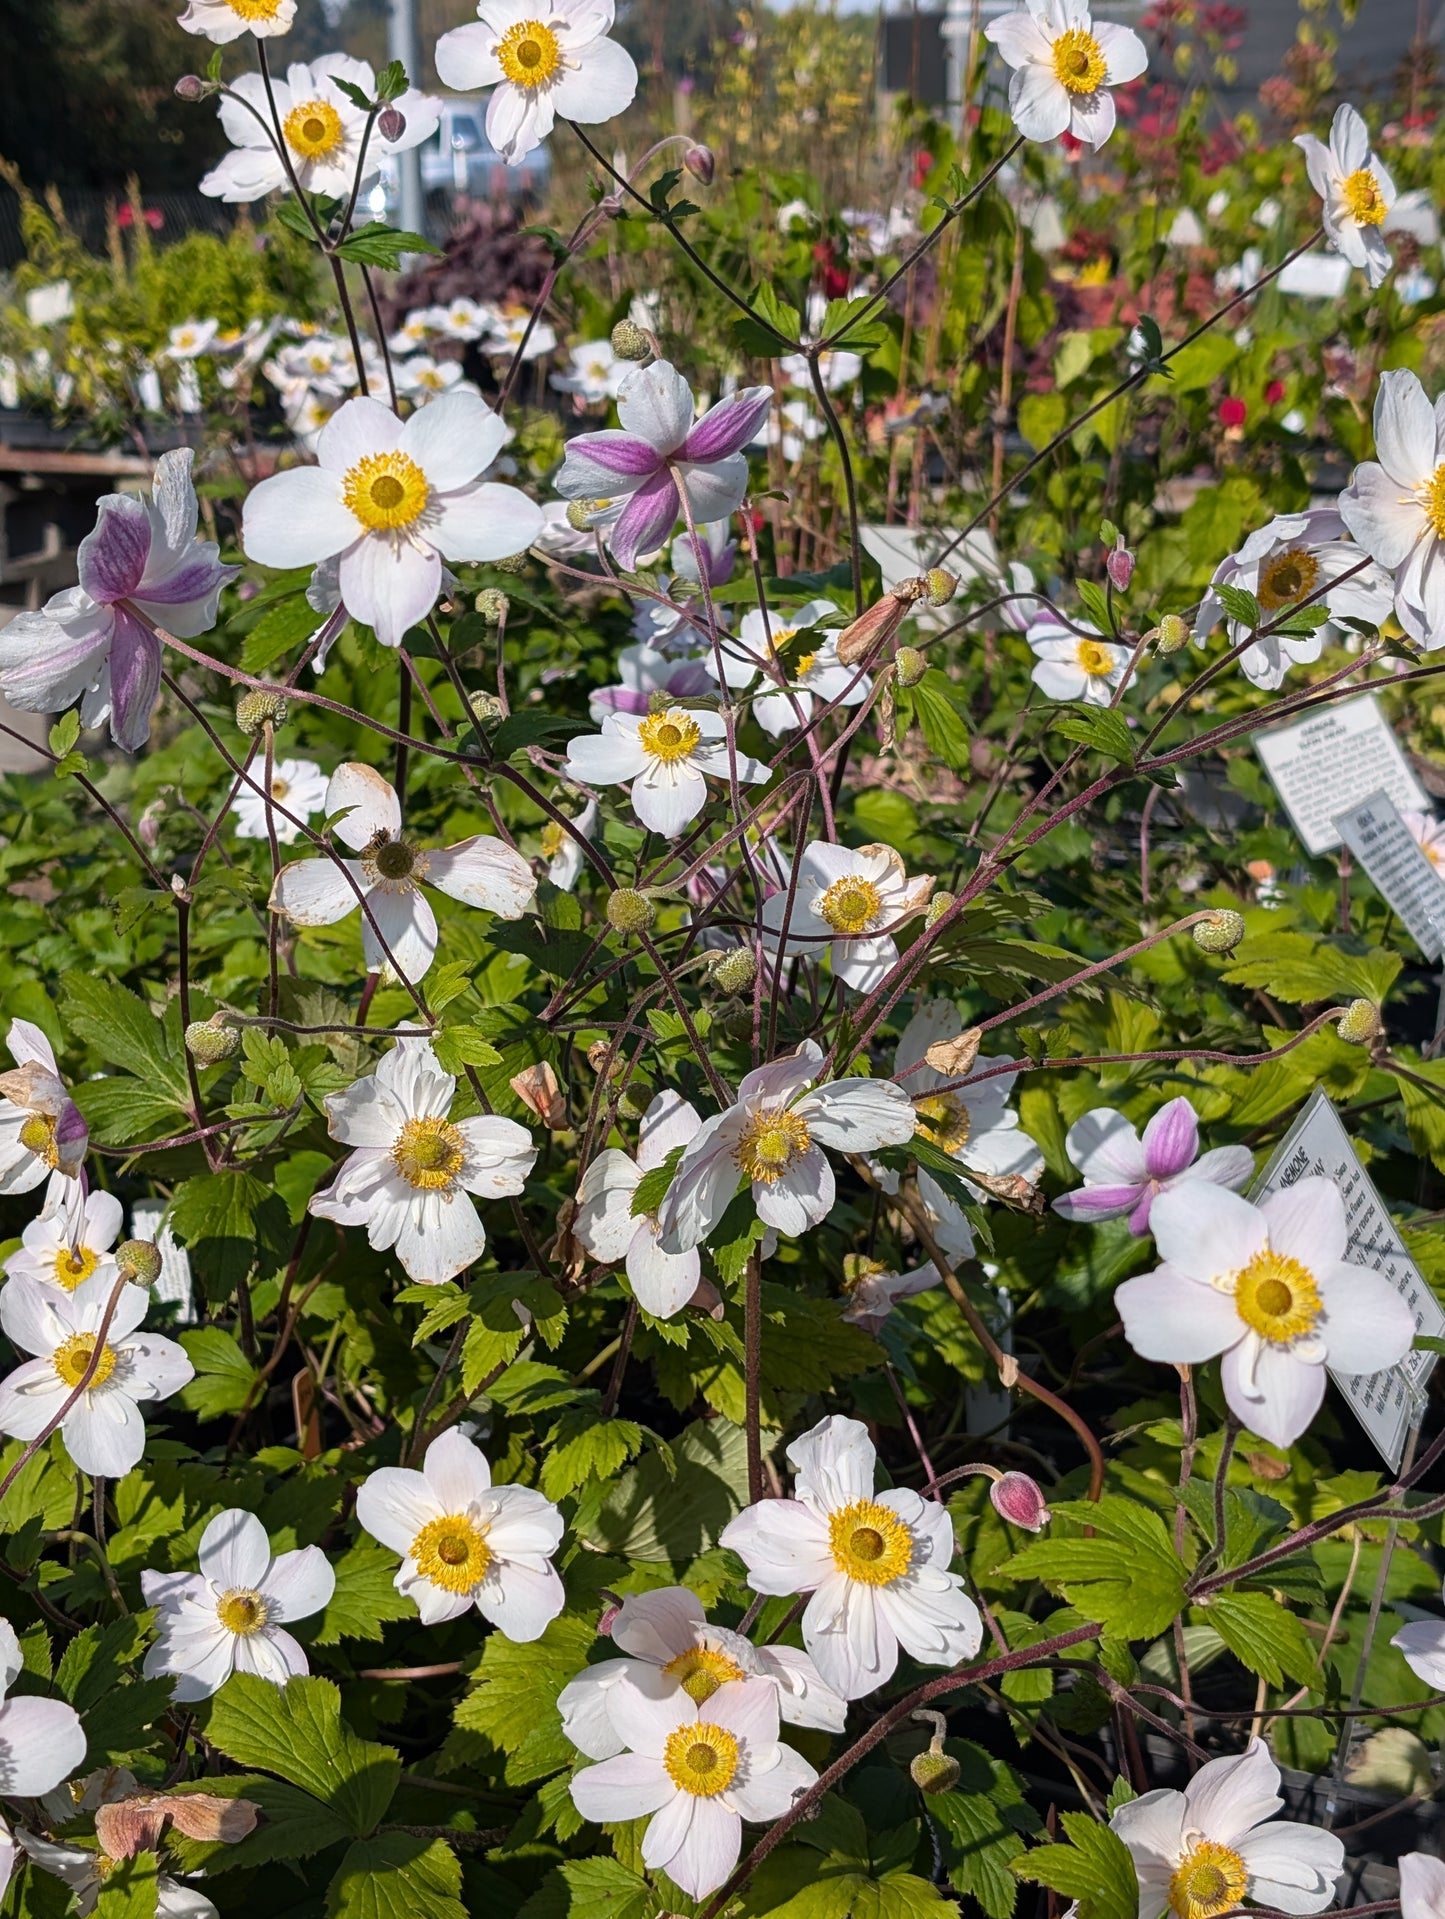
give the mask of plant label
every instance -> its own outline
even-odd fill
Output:
[[[1445,949],[1445,886],[1386,793],[1382,791],[1336,815],[1335,826],[1341,838],[1428,960],[1438,960]]]
[[[1255,748],[1306,851],[1313,857],[1335,850],[1342,842],[1335,822],[1342,808],[1354,807],[1382,791],[1397,809],[1429,810],[1429,802],[1409,766],[1373,694],[1367,694],[1288,726],[1262,732],[1255,739]]]

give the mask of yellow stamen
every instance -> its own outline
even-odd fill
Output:
[[[1256,596],[1262,608],[1273,611],[1290,604],[1314,591],[1318,583],[1320,568],[1317,557],[1298,545],[1273,556],[1260,570]]]
[[[749,1122],[739,1137],[734,1153],[735,1160],[744,1174],[752,1181],[770,1186],[783,1177],[809,1149],[811,1142],[807,1123],[793,1111],[781,1109],[758,1113]]]
[[[730,1731],[704,1722],[679,1727],[669,1735],[664,1750],[664,1766],[673,1783],[681,1790],[697,1797],[713,1797],[727,1788],[737,1772],[739,1756],[738,1741]]]
[[[289,790],[289,782],[280,778],[273,778],[270,787],[270,796],[277,801],[284,800]]]
[[[99,1256],[87,1247],[79,1246],[72,1248],[65,1244],[54,1257],[53,1278],[54,1282],[71,1293],[96,1271]]]
[[[337,109],[325,100],[313,100],[297,104],[283,121],[283,132],[293,151],[305,161],[323,158],[335,150],[344,140],[344,129]]]
[[[950,1093],[930,1096],[916,1102],[917,1131],[947,1153],[956,1155],[967,1145],[971,1130],[971,1117],[967,1105],[958,1095]]]
[[[1432,477],[1417,490],[1416,497],[1438,537],[1445,538],[1445,461],[1435,468]]]
[[[344,503],[365,528],[376,531],[393,531],[410,527],[426,509],[431,492],[424,472],[408,455],[395,451],[364,456],[345,476],[342,497]]]
[[[1340,191],[1348,214],[1358,226],[1381,226],[1387,215],[1388,209],[1378,181],[1374,173],[1367,168],[1357,170],[1349,175],[1341,182]]]
[[[242,1637],[250,1637],[267,1625],[269,1609],[261,1594],[254,1589],[238,1588],[225,1591],[217,1602],[216,1612],[221,1624],[232,1633]]]
[[[701,738],[701,727],[682,709],[674,707],[644,719],[639,723],[638,736],[645,751],[665,764],[671,764],[688,758],[697,747]]]
[[[457,1127],[440,1118],[413,1118],[406,1121],[391,1150],[391,1157],[402,1178],[418,1191],[442,1191],[450,1188],[466,1162],[467,1150],[465,1139]]]
[[[703,1704],[724,1684],[745,1679],[744,1670],[722,1651],[698,1645],[689,1649],[666,1664],[663,1670],[678,1680],[682,1688],[697,1705]]]
[[[1115,661],[1112,649],[1102,641],[1082,639],[1076,645],[1076,662],[1089,677],[1107,677],[1115,669]]]
[[[283,0],[225,0],[231,9],[238,17],[248,21],[254,20],[269,21],[277,17]]]
[[[563,62],[559,39],[551,28],[535,19],[513,24],[493,50],[507,80],[529,90],[542,85],[551,79]]]
[[[1241,1319],[1270,1344],[1285,1345],[1312,1332],[1323,1312],[1323,1304],[1312,1274],[1298,1261],[1270,1251],[1259,1252],[1235,1277],[1233,1289],[1236,1308]]]
[[[465,1515],[448,1515],[428,1522],[413,1539],[410,1553],[422,1577],[452,1594],[471,1592],[485,1577],[493,1556],[486,1542],[484,1531]]]
[[[1248,1870],[1239,1853],[1217,1842],[1200,1839],[1190,1848],[1171,1876],[1169,1891],[1170,1909],[1181,1919],[1210,1919],[1239,1905],[1245,1896],[1248,1885]]]
[[[20,1144],[54,1170],[59,1165],[59,1153],[56,1143],[56,1120],[51,1114],[31,1113],[22,1124],[19,1133]]]
[[[541,829],[541,847],[542,855],[549,860],[555,859],[562,850],[565,835],[562,827],[554,821],[547,821]]]
[[[849,937],[863,934],[878,918],[882,905],[879,889],[871,881],[855,876],[846,876],[829,885],[818,902],[818,910],[834,931]]]
[[[52,1364],[57,1375],[68,1388],[78,1387],[84,1379],[97,1343],[95,1333],[80,1332],[70,1336],[52,1355]],[[107,1343],[101,1349],[100,1359],[90,1380],[88,1390],[100,1387],[108,1380],[114,1370],[117,1356],[113,1348]]]
[[[908,1572],[914,1547],[909,1529],[892,1511],[875,1501],[862,1499],[829,1515],[830,1548],[836,1567],[848,1577],[861,1583],[878,1586],[891,1584]]]
[[[1053,44],[1053,67],[1060,84],[1071,94],[1082,95],[1094,93],[1107,77],[1107,63],[1099,42],[1092,34],[1081,28],[1070,28],[1056,38]]]

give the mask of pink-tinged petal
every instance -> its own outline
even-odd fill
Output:
[[[1248,1147],[1237,1145],[1217,1148],[1203,1154],[1189,1170],[1188,1178],[1206,1180],[1216,1185],[1238,1191],[1248,1184],[1254,1170],[1254,1154]]]
[[[123,606],[117,606],[109,659],[111,691],[111,734],[117,745],[129,752],[139,751],[149,739],[151,716],[159,693],[162,664],[160,640]]]
[[[661,455],[673,454],[682,444],[692,426],[694,406],[692,391],[686,379],[669,362],[655,361],[645,367],[636,368],[622,380],[616,406],[623,431],[646,442]]]
[[[662,464],[662,456],[648,442],[635,435],[609,430],[595,434],[580,435],[567,443],[564,464],[555,481],[556,490],[566,499],[606,499],[631,492],[640,481],[655,473]]]
[[[97,604],[109,604],[132,594],[140,584],[150,552],[152,533],[150,518],[142,502],[132,495],[108,495],[99,502],[96,528],[81,542],[76,556],[80,586]]]
[[[355,620],[371,626],[382,646],[399,647],[409,629],[421,623],[435,604],[441,586],[441,560],[435,548],[407,543],[399,545],[380,535],[367,535],[341,555],[339,578],[342,601]]]
[[[741,504],[749,484],[748,458],[740,452],[709,464],[677,463],[675,471],[686,492],[694,524],[725,519]]]
[[[1124,1187],[1140,1186],[1150,1177],[1144,1149],[1135,1128],[1122,1112],[1103,1106],[1086,1113],[1069,1129],[1065,1143],[1066,1154],[1090,1184]]]
[[[1190,1101],[1182,1096],[1167,1103],[1153,1116],[1146,1127],[1142,1141],[1147,1172],[1152,1178],[1163,1180],[1179,1173],[1195,1159],[1198,1149],[1198,1119]]]
[[[1220,1354],[1240,1340],[1244,1330],[1231,1297],[1178,1275],[1166,1267],[1123,1282],[1115,1289],[1114,1304],[1123,1321],[1126,1340],[1137,1354],[1146,1359],[1173,1364],[1197,1364]]]
[[[677,456],[682,461],[709,464],[740,452],[753,440],[769,412],[774,398],[772,388],[760,386],[747,389],[718,403],[689,431]]]
[[[1141,1202],[1141,1190],[1137,1185],[1085,1187],[1053,1199],[1053,1208],[1060,1216],[1072,1222],[1089,1222],[1106,1220],[1130,1215]]]
[[[43,612],[18,614],[0,632],[0,688],[11,705],[28,712],[58,712],[73,704],[91,688],[104,668],[113,624],[113,611],[107,607],[97,608],[84,620],[63,622]]]
[[[1274,1348],[1259,1340],[1247,1339],[1224,1356],[1221,1373],[1226,1402],[1243,1424],[1270,1443],[1286,1449],[1303,1435],[1322,1403],[1326,1381],[1325,1366],[1296,1359],[1288,1349]]]
[[[638,486],[611,531],[609,542],[618,566],[628,571],[636,565],[639,554],[651,552],[663,543],[671,532],[680,510],[676,483],[670,470],[662,468]]]

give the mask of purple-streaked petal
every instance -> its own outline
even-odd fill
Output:
[[[1146,1168],[1151,1177],[1161,1180],[1175,1175],[1193,1162],[1198,1150],[1198,1122],[1196,1114],[1188,1099],[1181,1096],[1169,1102],[1149,1120],[1142,1138]]]
[[[123,606],[117,606],[110,656],[112,737],[125,751],[134,752],[144,746],[149,736],[150,719],[159,691],[162,659],[159,640]]]
[[[152,533],[150,518],[140,501],[131,496],[108,495],[99,502],[97,524],[78,549],[77,562],[80,585],[99,604],[110,604],[134,592],[140,583],[149,556]]]
[[[576,437],[567,445],[566,452],[569,458],[577,456],[610,475],[626,478],[645,477],[657,468],[661,457],[656,449],[640,437],[617,430],[608,430]]]
[[[1054,1210],[1064,1218],[1073,1221],[1094,1221],[1115,1218],[1131,1212],[1140,1203],[1141,1189],[1138,1185],[1084,1187],[1056,1198],[1053,1203]]]
[[[652,551],[666,539],[678,517],[679,501],[677,489],[671,470],[664,467],[638,487],[613,528],[610,543],[614,558],[622,569],[634,568],[639,554]]]
[[[200,549],[170,576],[154,584],[147,584],[131,596],[143,604],[182,605],[206,598],[238,574],[241,569],[220,563],[212,546],[210,553]]]
[[[676,456],[680,461],[709,463],[741,451],[755,436],[771,407],[775,395],[769,386],[748,389],[715,405],[691,430]]]

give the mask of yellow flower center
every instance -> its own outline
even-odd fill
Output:
[[[365,849],[364,858],[379,879],[395,883],[414,878],[418,864],[418,850],[408,841],[390,838],[384,829],[376,834]]]
[[[64,1244],[55,1255],[52,1280],[67,1291],[73,1291],[93,1274],[98,1264],[98,1255],[85,1246],[70,1247]]]
[[[678,1680],[682,1688],[697,1705],[703,1704],[724,1684],[746,1678],[743,1669],[723,1652],[702,1645],[689,1649],[666,1664],[663,1670]]]
[[[237,16],[247,21],[256,20],[268,21],[274,19],[280,11],[282,0],[227,0],[227,4]]]
[[[770,1186],[783,1177],[810,1148],[810,1135],[806,1122],[793,1111],[782,1109],[758,1113],[749,1122],[739,1137],[734,1156],[741,1170],[750,1180]]]
[[[967,1145],[971,1130],[971,1117],[967,1105],[958,1095],[950,1093],[931,1096],[916,1102],[917,1131],[947,1153],[956,1155]]]
[[[829,925],[837,932],[846,936],[856,936],[866,931],[879,915],[882,903],[878,887],[866,879],[854,876],[846,876],[831,884],[818,901],[818,910]]]
[[[1315,590],[1320,570],[1318,558],[1301,547],[1292,547],[1272,557],[1260,571],[1256,596],[1262,608],[1273,611],[1290,604]]]
[[[1081,28],[1070,28],[1056,38],[1053,44],[1053,64],[1056,77],[1068,93],[1081,95],[1095,92],[1107,76],[1107,64],[1100,44],[1092,34]]]
[[[1248,1886],[1248,1870],[1241,1856],[1230,1848],[1216,1842],[1200,1839],[1190,1848],[1171,1876],[1169,1891],[1170,1909],[1181,1919],[1210,1919],[1239,1905],[1244,1897]]]
[[[1323,1303],[1311,1273],[1300,1262],[1269,1250],[1258,1254],[1235,1276],[1234,1297],[1237,1311],[1246,1324],[1272,1344],[1284,1345],[1313,1331],[1323,1311]]]
[[[65,1385],[72,1389],[79,1386],[85,1377],[96,1347],[96,1334],[89,1332],[81,1332],[72,1335],[52,1354],[52,1363],[56,1373]],[[89,1389],[98,1388],[108,1380],[114,1370],[117,1354],[108,1343],[101,1348],[100,1359],[89,1382]]]
[[[562,62],[561,46],[553,29],[538,21],[528,20],[513,25],[494,49],[505,78],[514,84],[529,89],[536,88],[551,79]]]
[[[1341,183],[1341,193],[1347,212],[1356,224],[1364,226],[1379,226],[1385,220],[1388,210],[1376,176],[1368,169],[1359,169],[1347,176]]]
[[[1445,539],[1445,462],[1441,462],[1427,482],[1417,490],[1416,497],[1438,537]]]
[[[673,707],[644,719],[639,723],[638,736],[645,751],[667,765],[689,758],[701,740],[701,727],[682,709]]]
[[[668,1737],[663,1754],[665,1771],[680,1790],[699,1797],[712,1797],[723,1791],[731,1783],[738,1769],[739,1751],[737,1739],[730,1731],[704,1722],[678,1727]]]
[[[415,1189],[422,1191],[442,1191],[451,1187],[466,1161],[467,1151],[465,1139],[457,1127],[440,1118],[413,1118],[406,1121],[391,1150],[391,1157],[402,1178]]]
[[[365,456],[345,474],[342,501],[365,527],[374,531],[394,531],[410,527],[426,509],[431,492],[424,472],[408,455],[396,450]]]
[[[796,664],[796,678],[801,681],[812,671],[817,662],[818,656],[816,652],[811,652],[800,656]]]
[[[1112,649],[1101,640],[1082,639],[1076,645],[1076,662],[1089,677],[1106,677],[1114,670],[1115,662]]]
[[[52,1115],[34,1113],[27,1117],[20,1129],[19,1136],[20,1144],[54,1170],[59,1163],[59,1154],[55,1139],[56,1121]]]
[[[794,627],[773,628],[768,637],[768,644],[771,654],[776,655],[783,651],[798,629]]]
[[[541,832],[541,848],[543,856],[550,860],[555,859],[562,850],[565,835],[562,827],[554,821],[548,821],[543,826]]]
[[[217,1616],[223,1626],[232,1633],[242,1637],[250,1637],[267,1625],[269,1609],[261,1594],[254,1589],[238,1588],[228,1590],[222,1594],[216,1605]]]
[[[493,1557],[482,1530],[466,1515],[449,1515],[429,1521],[414,1538],[409,1552],[423,1578],[451,1593],[469,1593],[484,1579]]]
[[[830,1550],[836,1567],[848,1577],[863,1584],[879,1586],[891,1584],[908,1572],[914,1547],[909,1529],[891,1510],[874,1501],[863,1498],[829,1515]]]
[[[284,800],[289,790],[289,782],[280,778],[273,778],[270,787],[270,796],[276,800]]]
[[[283,121],[284,134],[293,151],[305,161],[323,158],[341,144],[344,134],[339,112],[325,100],[313,100],[297,104]]]

